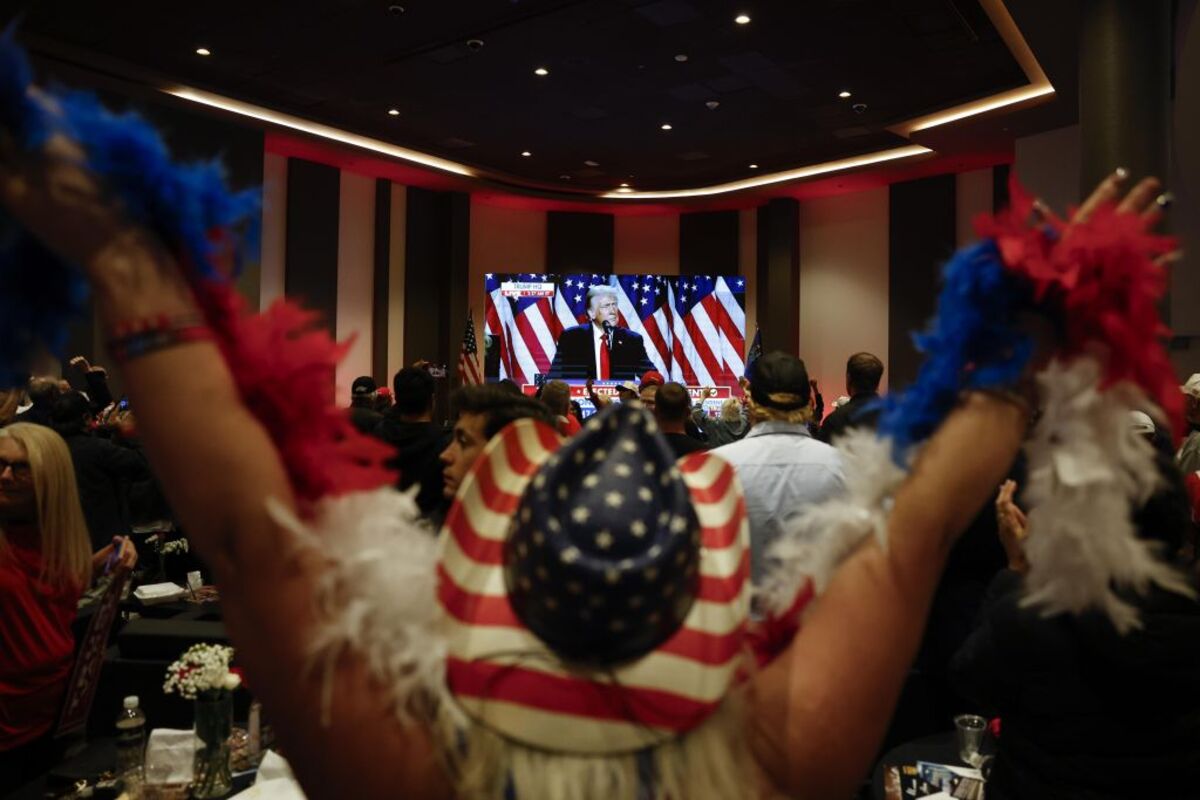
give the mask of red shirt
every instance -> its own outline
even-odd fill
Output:
[[[40,538],[35,534],[6,531],[6,544],[0,551],[0,751],[8,750],[37,738],[50,730],[58,714],[72,666],[74,643],[72,626],[82,589],[73,582],[55,583],[39,579],[42,563]]]

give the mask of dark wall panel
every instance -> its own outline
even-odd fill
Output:
[[[686,213],[680,215],[679,266],[681,275],[734,275],[738,274],[740,222],[738,210],[726,211]]]
[[[391,377],[388,373],[388,327],[390,284],[390,255],[391,181],[377,178],[376,186],[373,263],[372,355],[371,360],[373,376],[380,385],[390,385]]]
[[[612,215],[576,212],[552,212],[547,213],[546,238],[546,270],[551,273],[584,272],[588,273],[609,274],[613,271],[614,251],[614,219]]]
[[[780,198],[760,207],[757,213],[757,317],[764,351],[777,350],[797,354],[799,335],[799,279],[800,273],[799,250],[799,202],[791,198]],[[747,330],[747,336],[754,335]]]
[[[952,255],[956,245],[956,175],[951,174],[894,184],[890,187],[889,210],[889,385],[892,390],[903,388],[915,378],[921,359],[912,342],[912,332],[922,330],[935,310],[941,265]]]
[[[1008,208],[1010,202],[1009,183],[1012,165],[1006,164],[995,165],[992,171],[993,180],[992,205],[994,213]]]
[[[337,168],[291,157],[288,162],[285,276],[285,294],[321,314],[321,320],[332,331],[336,330],[338,238],[340,190],[340,172]]]
[[[469,239],[469,194],[453,192],[442,192],[410,187],[407,191],[404,332],[405,349],[403,364],[422,359],[450,368],[448,378],[440,380],[435,412],[442,418],[446,417],[448,392],[458,385],[457,364],[466,317]]]

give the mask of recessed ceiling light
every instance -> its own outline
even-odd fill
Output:
[[[740,25],[744,25],[749,23],[751,19],[748,14],[743,13],[735,16],[735,22]]]
[[[398,109],[393,108],[388,110],[388,115],[394,116],[398,116],[400,113]]]
[[[681,53],[674,56],[674,61],[682,63],[688,61],[688,55]]]
[[[629,184],[627,183],[622,183],[618,185],[621,187],[619,188],[629,188]]]
[[[749,169],[757,169],[758,165],[754,163],[750,163],[752,164],[749,164]]]
[[[526,150],[521,152],[521,156],[524,157],[531,157],[532,153],[531,152]]]
[[[633,191],[630,187],[626,186],[622,186],[617,189],[616,192],[621,193],[629,193]]]
[[[839,92],[838,97],[844,99],[848,98],[852,96],[851,92],[846,90],[842,90],[844,91]]]
[[[558,177],[562,180],[571,180],[571,175],[567,174],[563,174]]]
[[[534,70],[535,75],[544,77],[549,75],[549,70],[544,67],[539,67]]]
[[[668,131],[672,130],[672,125],[668,123],[665,123],[660,126],[662,131]]]
[[[592,160],[585,160],[585,165],[591,167],[599,167],[599,162]]]
[[[195,54],[202,56],[211,56],[211,51],[204,47],[200,47],[195,50]]]

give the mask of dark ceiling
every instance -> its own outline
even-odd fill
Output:
[[[24,13],[22,29],[34,46],[104,63],[144,80],[173,80],[482,168],[527,185],[571,191],[607,191],[626,181],[640,190],[684,188],[723,182],[759,174],[903,144],[908,142],[884,128],[904,119],[1025,84],[1026,78],[976,0],[423,0],[314,2],[147,2],[91,3],[43,0],[3,6]],[[749,14],[750,24],[735,24],[738,13]],[[199,46],[212,50],[207,58],[194,53]]]

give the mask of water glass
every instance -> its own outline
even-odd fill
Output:
[[[954,717],[959,759],[974,768],[980,764],[980,750],[987,727],[987,720],[982,716],[967,714]]]

